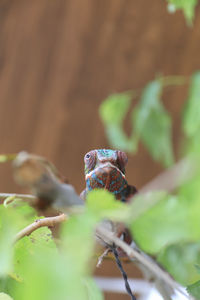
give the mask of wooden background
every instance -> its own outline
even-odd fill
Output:
[[[1,0],[0,5],[0,153],[11,153],[23,150],[30,151],[44,156],[56,164],[61,173],[65,175],[79,192],[84,188],[83,165],[83,156],[89,149],[108,147],[103,128],[98,116],[98,108],[102,100],[111,93],[142,87],[157,74],[161,73],[165,75],[189,75],[194,71],[200,68],[200,8],[197,9],[195,22],[193,28],[188,28],[182,14],[178,13],[171,15],[167,13],[165,0],[148,1],[144,0],[23,0],[14,1]],[[157,163],[153,162],[144,147],[140,144],[139,153],[134,156],[130,156],[127,171],[128,181],[139,188],[162,170],[161,166]],[[174,118],[174,142],[176,150],[180,139],[180,130],[179,126],[181,107],[186,97],[186,88],[179,87],[168,90],[163,97],[166,108],[170,110]],[[21,190],[13,183],[10,165],[0,165],[0,192],[13,192]],[[106,263],[101,272],[115,276],[116,268]],[[120,296],[112,297],[108,294],[106,299],[130,299],[126,296]]]

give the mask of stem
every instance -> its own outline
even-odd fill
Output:
[[[43,219],[39,219],[35,221],[34,222],[23,229],[15,236],[15,238],[14,242],[16,242],[20,239],[31,234],[34,231],[41,227],[47,226],[48,227],[53,227],[53,226],[66,220],[67,218],[68,217],[64,214],[61,214],[61,215],[53,217],[48,217]]]

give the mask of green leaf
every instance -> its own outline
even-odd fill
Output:
[[[84,286],[83,279],[77,271],[77,263],[69,258],[66,254],[62,253],[52,253],[42,250],[37,253],[31,259],[27,259],[24,266],[25,282],[18,285],[14,292],[14,300],[27,300],[25,299],[33,300],[52,300],[56,299],[60,300],[67,299],[80,299],[87,300],[86,286]],[[81,252],[80,247],[77,251]]]
[[[173,156],[171,134],[171,119],[169,115],[164,108],[161,102],[160,97],[162,90],[162,84],[160,80],[155,80],[147,85],[142,94],[141,100],[137,107],[133,112],[133,122],[136,134],[138,138],[141,138],[155,160],[161,161],[165,166],[170,166],[173,162]]]
[[[200,263],[200,244],[199,242],[197,243],[184,243],[171,245],[165,248],[160,254],[158,258],[158,260],[175,279],[179,282],[184,285],[188,285],[198,280],[199,279],[199,275],[196,270],[195,265]]]
[[[184,108],[183,119],[183,128],[186,135],[191,138],[195,138],[198,133],[199,136],[200,126],[200,71],[194,74],[191,78],[191,82],[189,91],[189,95],[186,104]]]
[[[61,238],[59,244],[59,252],[55,247],[51,247],[46,240],[46,238],[50,238],[45,234],[42,240],[42,245],[39,244],[41,239],[39,235],[37,240],[33,239],[33,235],[28,242],[30,248],[27,248],[27,245],[22,246],[20,255],[17,255],[21,257],[20,265],[23,275],[24,283],[18,284],[14,291],[14,300],[36,300],[52,300],[56,299],[60,300],[67,299],[75,299],[88,300],[88,294],[93,294],[98,296],[98,292],[95,291],[95,287],[88,283],[90,287],[86,284],[85,277],[88,278],[90,275],[92,264],[90,263],[93,252],[94,244],[94,230],[96,223],[95,219],[89,212],[81,215],[70,217],[66,223],[62,224],[61,233]],[[21,242],[26,239],[22,239]],[[39,231],[37,230],[35,234]]]
[[[200,206],[200,200],[199,202],[200,196],[200,187],[199,183],[200,181],[200,177],[199,170],[191,179],[186,182],[179,188],[178,192],[179,198],[183,199],[183,200],[186,205],[187,212],[188,216],[186,220],[186,222],[190,222],[190,232],[191,230],[190,239],[196,240],[195,241],[200,239],[200,220],[199,216]],[[199,163],[197,160],[196,164],[198,167]]]
[[[143,250],[152,254],[158,253],[161,249],[167,245],[178,241],[182,241],[189,238],[192,238],[191,226],[190,221],[191,221],[187,203],[181,200],[174,196],[166,196],[165,198],[152,208],[150,209],[137,219],[131,224],[131,230],[135,240],[140,245]]]
[[[0,293],[0,300],[13,300],[13,298],[12,298],[8,295],[4,293]]]
[[[20,224],[18,216],[14,210],[6,208],[2,206],[0,208],[0,276],[6,275],[7,273],[11,271],[12,267],[13,249],[13,244],[15,236],[19,229],[21,224]]]
[[[88,300],[102,300],[104,299],[102,294],[100,290],[97,286],[95,282],[92,278],[85,278],[85,280],[84,280],[87,290],[88,296]]]
[[[121,93],[117,94],[114,94],[110,96],[101,104],[100,109],[100,115],[103,121],[106,125],[113,124],[117,125],[121,125],[124,119],[124,117],[128,111],[130,104],[131,99],[132,97],[131,93]]]
[[[101,105],[99,109],[100,116],[104,124],[107,136],[109,141],[113,148],[117,148],[126,151],[131,152],[135,151],[137,145],[137,141],[134,136],[129,137],[124,133],[123,128],[123,122],[126,115],[130,106],[131,100],[134,94],[126,92],[126,93],[113,94],[106,99]]]
[[[90,192],[89,193],[87,197],[87,206],[88,208],[90,213],[99,220],[99,219],[106,218],[116,219],[119,221],[125,220],[128,217],[129,213],[129,209],[127,205],[119,201],[117,201],[114,195],[106,190],[102,189],[97,189]]]
[[[14,251],[14,274],[16,277],[16,279],[22,282],[23,281],[25,277],[24,270],[24,264],[25,266],[28,260],[32,260],[36,253],[42,249],[46,249],[45,250],[47,254],[49,251],[57,252],[57,249],[55,243],[52,238],[52,234],[49,228],[45,227],[41,227],[33,232],[30,236],[26,236],[21,239],[15,244]]]
[[[198,273],[199,275],[200,273],[200,266],[199,265],[195,265],[196,270]]]
[[[200,300],[200,280],[196,282],[195,283],[188,286],[187,289],[188,293],[192,295],[194,297],[196,298],[194,299]]]
[[[183,11],[183,12],[187,21],[189,25],[191,25],[194,17],[194,14],[195,8],[198,2],[197,0],[168,0],[169,4],[168,3],[168,8],[169,12],[174,12],[178,9],[184,10]]]
[[[82,276],[84,274],[88,274],[91,266],[88,263],[89,259],[91,259],[92,253],[94,249],[94,229],[97,223],[97,220],[95,216],[89,212],[79,216],[73,216],[64,224],[62,224],[61,237],[63,245],[64,250],[66,255],[73,265],[74,270]]]

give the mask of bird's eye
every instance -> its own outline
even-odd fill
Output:
[[[88,159],[90,158],[90,154],[86,154],[85,158]]]

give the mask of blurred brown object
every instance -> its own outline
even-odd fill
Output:
[[[74,207],[79,206],[83,207],[85,202],[78,196],[74,189],[72,185],[67,184],[60,181],[58,177],[58,173],[54,165],[41,156],[39,156],[25,152],[20,152],[15,158],[13,162],[13,171],[14,177],[16,182],[22,186],[26,186],[31,190],[33,194],[38,197],[39,202],[38,205],[40,209],[42,203],[42,206],[51,206],[59,210],[60,209],[65,212],[67,212],[67,209],[74,209]]]

